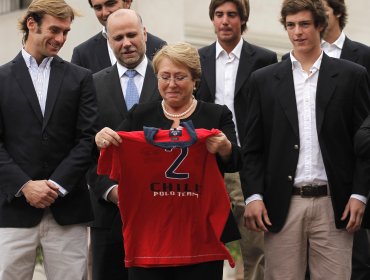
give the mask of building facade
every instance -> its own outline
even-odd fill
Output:
[[[187,41],[198,47],[210,44],[216,39],[208,13],[209,0],[134,0],[132,6],[142,17],[147,30],[169,42]],[[282,25],[279,21],[279,13],[282,0],[250,0],[251,12],[247,30],[244,36],[249,41],[275,51],[280,55],[290,51],[290,43]],[[25,5],[29,0],[0,0],[0,36],[2,40],[0,55],[0,64],[7,62],[15,56],[21,48],[21,34],[17,29],[17,21],[24,12],[18,9]],[[60,53],[64,59],[70,60],[74,47],[102,29],[95,17],[94,12],[90,7],[87,0],[68,0],[66,1],[84,16],[76,18],[65,44]],[[370,9],[370,0],[346,0],[350,19],[344,32],[352,39],[370,45],[370,35],[367,29],[370,24],[370,18],[367,14]]]

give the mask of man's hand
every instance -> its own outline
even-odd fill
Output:
[[[118,205],[118,185],[114,187],[113,187],[108,194],[107,199],[108,197],[108,200],[117,205]]]
[[[348,216],[349,214],[349,221],[346,227],[346,230],[351,233],[356,231],[360,229],[362,220],[364,214],[365,208],[365,204],[361,201],[355,198],[350,198],[348,202],[342,215],[341,220],[345,220]]]
[[[261,200],[257,200],[250,202],[245,208],[244,217],[245,221],[245,225],[248,229],[259,232],[261,231],[268,232],[268,230],[265,225],[266,224],[270,226],[272,225],[269,219],[268,214],[263,201]]]
[[[44,208],[48,207],[53,203],[54,203],[58,196],[58,187],[51,183],[46,180],[37,180],[35,181],[30,181],[23,187],[22,191],[28,203],[32,206],[36,208]]]

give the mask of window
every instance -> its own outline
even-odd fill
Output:
[[[18,10],[27,8],[29,4],[30,4],[32,0],[0,0],[0,15],[3,14]]]

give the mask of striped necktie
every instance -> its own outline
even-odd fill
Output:
[[[130,110],[133,105],[138,103],[139,101],[139,96],[138,91],[134,82],[134,78],[137,74],[137,72],[138,71],[129,69],[129,70],[126,71],[125,74],[129,79],[127,85],[125,98],[127,109]]]

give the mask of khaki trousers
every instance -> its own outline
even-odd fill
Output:
[[[336,229],[334,222],[334,215],[330,196],[314,198],[303,198],[299,196],[293,195],[287,219],[282,230],[278,233],[265,233],[265,280],[304,280],[307,264],[307,254],[309,260],[310,280],[349,280],[351,276],[351,263],[353,234],[348,233],[345,229]]]
[[[87,227],[84,225],[79,225],[61,226],[57,224],[49,210],[46,210],[43,218],[39,225],[31,228],[0,228],[0,280],[30,280],[32,279],[36,258],[36,250],[38,246],[42,247],[44,260],[43,260],[46,276],[48,280],[79,280],[86,279],[87,267]]]
[[[244,216],[245,202],[241,187],[239,173],[225,173],[225,182],[230,199],[233,206],[233,211],[241,236],[240,245],[244,268],[244,280],[262,280],[264,277],[264,237],[262,232],[256,232],[248,230],[244,225]]]

